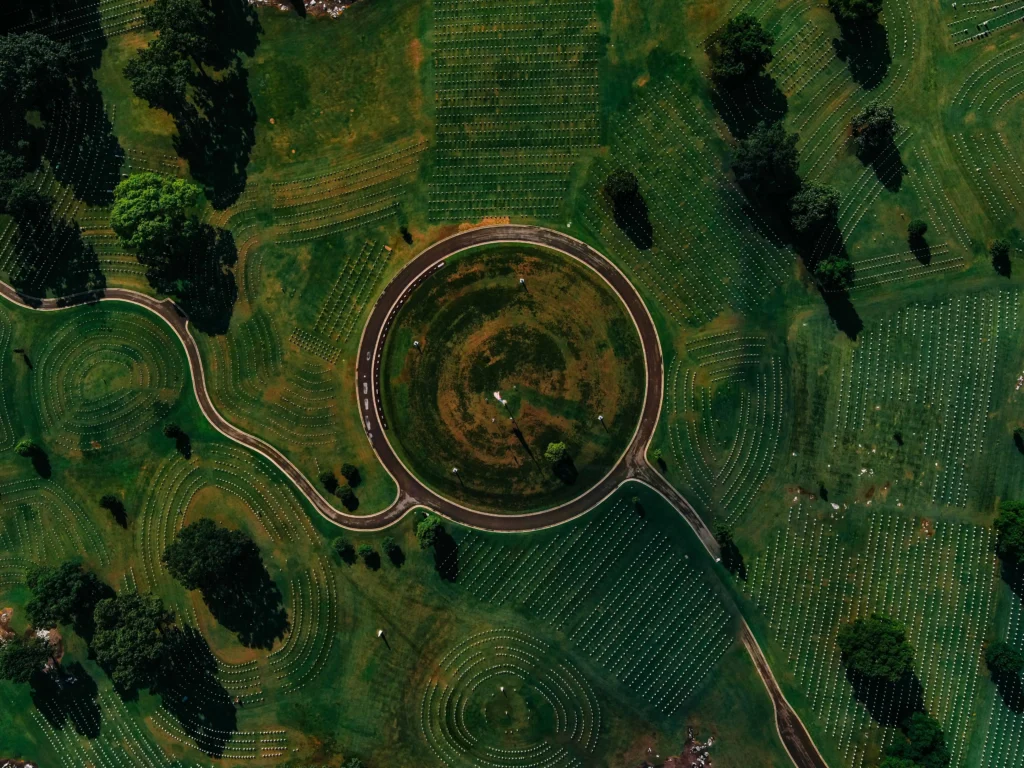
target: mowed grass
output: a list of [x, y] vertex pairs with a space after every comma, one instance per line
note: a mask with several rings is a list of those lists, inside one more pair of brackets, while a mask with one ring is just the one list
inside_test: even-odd
[[[409, 468], [440, 492], [502, 512], [555, 505], [582, 492], [610, 470], [634, 434], [644, 395], [644, 369], [639, 337], [624, 306], [607, 284], [585, 267], [552, 252], [518, 246], [494, 246], [458, 255], [426, 278], [399, 311], [385, 345], [382, 390], [389, 439]], [[566, 443], [572, 463], [553, 467], [543, 456], [550, 442]]]

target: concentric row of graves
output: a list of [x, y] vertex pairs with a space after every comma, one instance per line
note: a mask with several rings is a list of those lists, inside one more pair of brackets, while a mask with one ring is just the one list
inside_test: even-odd
[[668, 400], [670, 412], [667, 428], [674, 467], [682, 471], [686, 492], [709, 513], [731, 524], [747, 510], [770, 472], [782, 436], [784, 395], [782, 365], [779, 359], [768, 354], [765, 337], [733, 331], [698, 337], [687, 345], [686, 356], [679, 356], [670, 366], [667, 378]]
[[[629, 276], [653, 298], [668, 316], [680, 323], [700, 324], [711, 320], [726, 306], [742, 313], [759, 305], [785, 278], [793, 257], [759, 231], [759, 224], [739, 189], [725, 175], [708, 150], [721, 144], [714, 124], [679, 84], [667, 78], [646, 87], [613, 129], [612, 160], [594, 162], [584, 194], [588, 206], [583, 214], [586, 224], [602, 239], [608, 252], [628, 269]], [[649, 216], [653, 243], [639, 243], [623, 234], [601, 189], [606, 178], [618, 166], [635, 174], [648, 211], [635, 213], [637, 230], [645, 228], [641, 218]]]
[[[1020, 764], [1024, 759], [1024, 691], [1018, 688], [991, 692], [989, 716], [986, 721], [980, 760], [978, 764], [981, 768], [998, 768], [1002, 766]], [[1010, 608], [1006, 628], [998, 637], [1019, 652], [1024, 651], [1024, 607], [1020, 598], [1020, 584], [1015, 582], [1009, 602]]]
[[697, 688], [731, 643], [730, 616], [700, 568], [693, 567], [677, 545], [661, 532], [662, 524], [623, 495], [615, 503], [548, 534], [532, 534], [527, 545], [519, 538], [468, 532], [457, 543], [457, 581], [479, 599], [497, 605], [511, 604], [544, 621], [550, 628], [564, 632], [576, 647], [644, 702], [666, 716], [674, 713]]
[[829, 365], [838, 370], [838, 385], [830, 395], [825, 427], [832, 435], [831, 445], [846, 452], [834, 459], [833, 471], [870, 480], [880, 461], [892, 461], [910, 471], [912, 480], [893, 488], [905, 504], [915, 499], [959, 506], [967, 504], [977, 463], [985, 450], [994, 390], [1001, 401], [1017, 372], [1019, 347], [1015, 334], [1020, 313], [1020, 295], [1012, 290], [960, 296], [937, 304], [912, 304], [867, 327], [858, 347], [833, 348]]
[[434, 5], [434, 43], [435, 99], [437, 124], [429, 212], [431, 221], [476, 220], [489, 216], [517, 215], [553, 218], [558, 214], [567, 191], [568, 171], [582, 149], [598, 145], [600, 136], [597, 23], [594, 0], [499, 0], [443, 0]]
[[[811, 502], [800, 495], [791, 500], [786, 525], [767, 540], [766, 550], [748, 562], [750, 576], [744, 587], [760, 610], [781, 655], [815, 716], [807, 725], [827, 737], [818, 742], [835, 744], [839, 764], [846, 766], [872, 765], [868, 758], [894, 736], [893, 725], [880, 712], [899, 711], [904, 702], [892, 701], [893, 691], [870, 690], [855, 693], [844, 673], [835, 639], [840, 624], [877, 612], [903, 622], [915, 651], [915, 669], [927, 711], [941, 722], [956, 767], [964, 765], [976, 691], [983, 680], [982, 651], [993, 617], [998, 568], [990, 529], [966, 524], [938, 522], [897, 512], [893, 506], [855, 507], [838, 511], [822, 501]], [[917, 696], [911, 689], [899, 695]]]

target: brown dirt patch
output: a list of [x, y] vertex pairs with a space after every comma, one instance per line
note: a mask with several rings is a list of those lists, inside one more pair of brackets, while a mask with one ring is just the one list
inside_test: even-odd
[[424, 58], [421, 41], [417, 38], [413, 38], [409, 43], [407, 47], [407, 57], [413, 69], [414, 73], [418, 74]]

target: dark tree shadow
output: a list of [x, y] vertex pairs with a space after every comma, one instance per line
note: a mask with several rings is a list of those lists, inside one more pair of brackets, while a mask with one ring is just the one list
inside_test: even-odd
[[991, 677], [1004, 704], [1009, 710], [1017, 714], [1024, 713], [1024, 686], [1019, 675], [1000, 675], [992, 673]]
[[909, 673], [893, 684], [888, 681], [866, 678], [848, 670], [846, 676], [853, 689], [855, 698], [865, 707], [876, 722], [884, 726], [898, 726], [915, 712], [924, 711], [923, 689], [915, 673]]
[[127, 529], [128, 525], [128, 521], [125, 506], [120, 500], [117, 500], [107, 508], [108, 510], [118, 525], [124, 529]]
[[[358, 509], [360, 502], [354, 492], [343, 495], [338, 494], [342, 504], [348, 511], [354, 511]], [[350, 487], [348, 486], [339, 486], [342, 487]]]
[[458, 544], [448, 531], [442, 529], [439, 532], [433, 548], [434, 554], [435, 569], [444, 581], [455, 582], [459, 576]]
[[1004, 277], [1009, 278], [1011, 275], [1012, 268], [1010, 259], [1008, 254], [999, 254], [998, 252], [992, 255], [992, 265], [997, 274]]
[[745, 139], [761, 121], [770, 125], [783, 119], [788, 111], [788, 100], [775, 81], [770, 75], [763, 73], [755, 78], [730, 82], [716, 82], [711, 95], [712, 104], [736, 139]]
[[863, 323], [847, 291], [838, 292], [822, 292], [822, 296], [828, 308], [830, 316], [837, 328], [852, 340], [856, 340], [863, 328]]
[[281, 592], [270, 576], [257, 549], [253, 547], [246, 558], [241, 561], [231, 580], [206, 588], [201, 592], [211, 613], [220, 624], [237, 635], [240, 642], [247, 647], [270, 649], [276, 640], [283, 638], [289, 626], [287, 613], [283, 605]]
[[396, 546], [387, 551], [388, 560], [396, 567], [401, 567], [404, 565], [406, 558], [404, 551], [400, 547]]
[[897, 431], [893, 433], [893, 438], [897, 445], [901, 447], [904, 445], [904, 438], [902, 432]]
[[296, 11], [299, 16], [304, 18], [306, 15], [306, 8], [303, 0], [289, 0], [291, 4]]
[[96, 577], [89, 580], [90, 587], [84, 597], [81, 605], [77, 606], [72, 626], [76, 634], [87, 642], [90, 642], [95, 632], [94, 609], [101, 600], [116, 597], [114, 589]]
[[578, 477], [578, 471], [571, 457], [567, 457], [552, 465], [552, 470], [557, 478], [567, 485], [574, 485]]
[[376, 571], [380, 569], [381, 565], [381, 561], [380, 554], [376, 551], [366, 554], [363, 558], [364, 564], [370, 571]]
[[161, 696], [163, 705], [175, 718], [204, 753], [215, 758], [222, 758], [225, 747], [237, 730], [237, 711], [231, 696], [218, 678], [218, 665], [204, 638], [194, 628], [185, 627], [167, 634], [165, 638], [173, 663], [169, 664], [155, 691]]
[[866, 21], [852, 22], [840, 22], [840, 38], [833, 39], [833, 47], [838, 58], [846, 63], [853, 80], [866, 90], [870, 90], [881, 84], [888, 72], [892, 60], [886, 28], [876, 19]]
[[186, 459], [190, 459], [192, 454], [192, 448], [190, 436], [183, 431], [180, 431], [175, 437], [175, 445], [176, 449], [181, 456]]
[[39, 447], [31, 453], [31, 462], [34, 469], [40, 477], [47, 479], [51, 477], [52, 473], [52, 468], [47, 453]]
[[101, 722], [100, 709], [97, 702], [98, 686], [85, 668], [77, 661], [48, 672], [37, 672], [32, 678], [30, 695], [38, 711], [54, 729], [62, 730], [69, 724], [79, 736], [94, 739], [101, 734]]
[[746, 581], [747, 577], [747, 572], [743, 556], [735, 542], [731, 540], [725, 545], [721, 547], [721, 560], [723, 567], [741, 581]]
[[644, 251], [650, 249], [653, 245], [653, 225], [650, 219], [648, 205], [641, 193], [637, 191], [634, 195], [624, 196], [618, 196], [611, 201], [611, 205], [614, 221], [619, 228], [638, 250]]
[[909, 248], [916, 258], [922, 265], [926, 265], [930, 264], [932, 256], [929, 245], [923, 236], [908, 236], [908, 242]]

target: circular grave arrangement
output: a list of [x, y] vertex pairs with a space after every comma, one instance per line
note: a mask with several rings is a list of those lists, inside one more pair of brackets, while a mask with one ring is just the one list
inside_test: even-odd
[[596, 746], [601, 725], [599, 703], [587, 682], [579, 672], [564, 660], [558, 659], [546, 644], [520, 631], [495, 628], [469, 637], [442, 657], [424, 692], [421, 710], [421, 728], [428, 745], [444, 765], [508, 767], [544, 765], [553, 768], [585, 764]]
[[[645, 377], [642, 346], [635, 325], [617, 294], [598, 274], [566, 255], [518, 244], [475, 248], [451, 259], [420, 281], [396, 314], [385, 343], [381, 368], [381, 394], [389, 441], [407, 468], [440, 493], [473, 507], [501, 512], [548, 508], [578, 496], [613, 468], [634, 434], [643, 404]], [[564, 451], [553, 456], [551, 444], [564, 444]]]
[[36, 401], [43, 424], [64, 449], [90, 451], [126, 442], [153, 426], [178, 398], [183, 384], [183, 366], [178, 345], [156, 319], [141, 314], [97, 306], [76, 315], [50, 337], [34, 365]]

